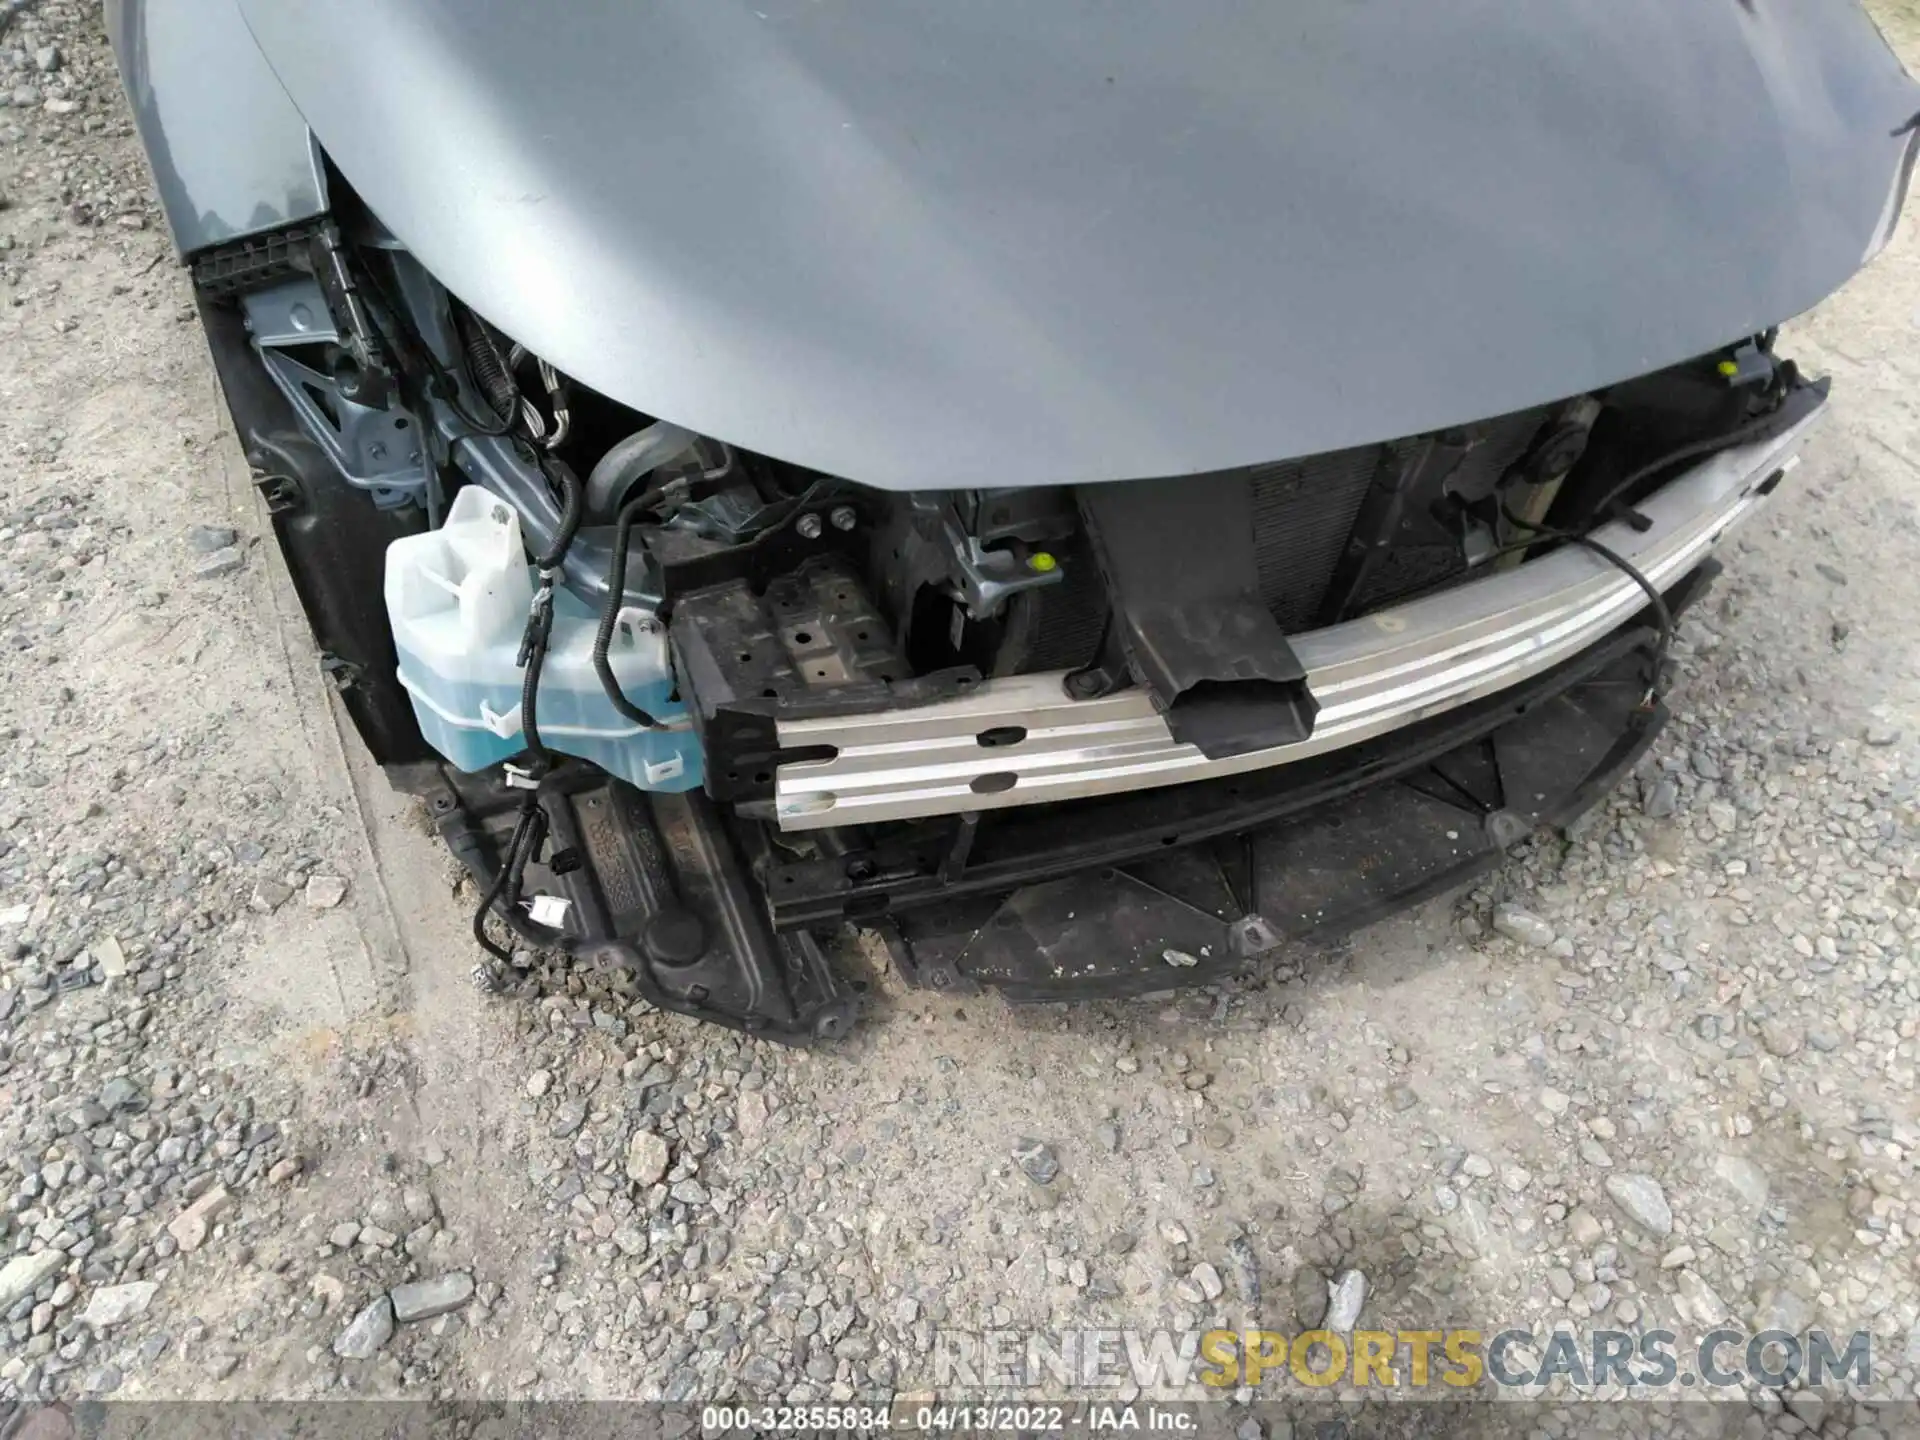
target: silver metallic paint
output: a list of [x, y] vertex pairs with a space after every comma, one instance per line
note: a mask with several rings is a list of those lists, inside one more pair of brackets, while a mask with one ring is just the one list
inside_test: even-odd
[[105, 0], [108, 34], [176, 248], [185, 255], [218, 243], [312, 217], [326, 210], [327, 194], [319, 157], [305, 124], [260, 53], [233, 0]]
[[1902, 156], [1917, 89], [1854, 0], [1184, 0], [573, 0], [239, 0], [256, 38], [325, 150], [384, 221], [458, 295], [567, 373], [649, 413], [747, 447], [890, 489], [1075, 482], [1196, 472], [1338, 448], [1516, 410], [1657, 369], [1788, 318], [1839, 286], [1861, 263]]

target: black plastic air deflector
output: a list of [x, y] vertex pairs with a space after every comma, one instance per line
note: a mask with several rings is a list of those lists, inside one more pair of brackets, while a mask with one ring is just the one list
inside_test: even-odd
[[239, 308], [201, 296], [196, 297], [216, 371], [256, 485], [263, 493], [294, 589], [308, 618], [325, 666], [372, 757], [382, 765], [415, 763], [433, 758], [415, 719], [411, 700], [397, 680], [397, 658], [383, 594], [386, 549], [394, 540], [426, 529], [426, 519], [414, 506], [381, 511], [369, 495], [348, 483], [328, 456], [307, 433], [255, 354]]
[[1005, 892], [962, 896], [895, 914], [884, 931], [895, 966], [910, 984], [961, 993], [989, 986], [1015, 1001], [1066, 1001], [1153, 993], [1222, 979], [1291, 944], [1325, 941], [1482, 874], [1539, 824], [1565, 824], [1596, 802], [1645, 752], [1667, 718], [1663, 706], [1644, 706], [1647, 631], [1623, 652], [1613, 644], [1608, 663], [1489, 732], [1381, 783], [1366, 785], [1262, 826], [1201, 844], [1074, 870]]
[[1302, 666], [1261, 595], [1255, 557], [1252, 488], [1244, 471], [1170, 479], [1082, 486], [1075, 495], [1111, 598], [1129, 668], [1166, 719], [1173, 737], [1216, 759], [1303, 740], [1311, 734], [1317, 709]]
[[[861, 985], [842, 980], [817, 938], [804, 930], [775, 933], [754, 873], [764, 868], [766, 840], [753, 826], [736, 825], [701, 793], [643, 793], [579, 762], [565, 762], [549, 776], [539, 796], [552, 843], [536, 849], [526, 868], [525, 890], [565, 901], [558, 928], [534, 926], [524, 904], [494, 912], [529, 948], [552, 950], [602, 970], [618, 988], [636, 993], [656, 1007], [783, 1042], [802, 1044], [843, 1035], [855, 1020]], [[482, 888], [491, 885], [524, 793], [505, 785], [498, 769], [466, 775], [447, 766], [422, 764], [393, 771], [396, 782], [424, 799], [439, 831]]]

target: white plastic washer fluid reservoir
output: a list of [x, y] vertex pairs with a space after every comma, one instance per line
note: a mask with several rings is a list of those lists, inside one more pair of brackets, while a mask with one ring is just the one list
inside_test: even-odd
[[[511, 505], [474, 484], [456, 495], [442, 528], [393, 542], [388, 549], [384, 595], [399, 657], [398, 672], [428, 743], [459, 769], [475, 772], [524, 751], [520, 709], [524, 673], [516, 662], [537, 580], [525, 554], [518, 513]], [[681, 704], [671, 699], [673, 680], [665, 633], [648, 611], [623, 609], [607, 659], [628, 700], [666, 724], [662, 730], [636, 725], [613, 708], [591, 664], [598, 618], [574, 592], [556, 587], [553, 624], [538, 695], [540, 736], [548, 749], [585, 758], [642, 789], [682, 791], [701, 783], [701, 755]]]

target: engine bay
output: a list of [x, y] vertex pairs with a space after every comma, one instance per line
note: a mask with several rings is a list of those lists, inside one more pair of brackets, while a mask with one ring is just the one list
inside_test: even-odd
[[[429, 531], [442, 526], [459, 488], [475, 484], [512, 508], [532, 565], [605, 622], [663, 626], [704, 744], [721, 716], [894, 708], [950, 697], [988, 677], [1059, 671], [1075, 699], [1141, 684], [1177, 727], [1189, 722], [1204, 749], [1309, 734], [1312, 698], [1300, 692], [1286, 637], [1353, 619], [1519, 560], [1529, 534], [1539, 554], [1635, 499], [1688, 459], [1762, 432], [1798, 381], [1766, 335], [1605, 392], [1417, 436], [1209, 474], [1058, 487], [912, 492], [875, 490], [697, 435], [579, 386], [460, 304], [389, 238], [350, 242], [331, 222], [250, 272], [228, 255], [201, 264], [203, 289], [237, 297], [252, 347], [308, 436], [379, 509]], [[733, 801], [752, 798], [756, 781], [733, 765], [715, 779]], [[1231, 711], [1234, 720], [1200, 723], [1200, 710]]]
[[[1365, 774], [1383, 733], [1410, 764], [1443, 709], [1460, 706], [1450, 744], [1507, 721], [1475, 700], [1537, 673], [1642, 612], [1639, 636], [1609, 663], [1637, 672], [1637, 714], [1655, 714], [1677, 595], [1722, 523], [1689, 538], [1647, 497], [1718, 452], [1761, 453], [1824, 401], [1764, 335], [1609, 389], [1429, 433], [1216, 472], [1079, 485], [892, 491], [817, 472], [689, 431], [582, 386], [463, 305], [368, 215], [322, 221], [210, 251], [194, 267], [203, 317], [248, 456], [343, 704], [389, 775], [421, 796], [484, 890], [473, 933], [499, 962], [512, 957], [487, 928], [500, 915], [521, 944], [571, 946], [627, 969], [664, 1005], [802, 1037], [839, 1025], [850, 1012], [820, 952], [825, 926], [897, 918], [1069, 869], [1207, 842], [1224, 821], [1266, 824], [1334, 774]], [[1431, 603], [1569, 550], [1595, 556], [1575, 600], [1592, 622], [1553, 653], [1355, 729], [1346, 644], [1449, 618]], [[908, 798], [860, 807], [809, 773], [892, 772], [919, 762]], [[1263, 908], [1242, 898], [1246, 926], [1221, 941], [1241, 958], [1275, 942]], [[1107, 779], [1048, 788], [1048, 765]], [[949, 928], [974, 936], [987, 921], [960, 907]], [[1196, 776], [1272, 775], [1210, 791]], [[1730, 505], [1777, 481], [1741, 475]], [[1375, 689], [1407, 688], [1383, 669]], [[1089, 850], [1087, 826], [1114, 838]]]

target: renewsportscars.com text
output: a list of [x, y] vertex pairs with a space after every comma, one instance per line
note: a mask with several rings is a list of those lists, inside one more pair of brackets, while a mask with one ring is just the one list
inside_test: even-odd
[[933, 1359], [936, 1385], [969, 1390], [1093, 1391], [1125, 1388], [1182, 1390], [1195, 1385], [1212, 1390], [1285, 1386], [1460, 1392], [1486, 1386], [1519, 1390], [1558, 1382], [1575, 1392], [1616, 1387], [1651, 1389], [1717, 1389], [1753, 1383], [1772, 1388], [1846, 1380], [1864, 1388], [1872, 1383], [1872, 1337], [1863, 1330], [1834, 1338], [1823, 1331], [1751, 1333], [1729, 1327], [1686, 1338], [1668, 1330], [1555, 1332], [1541, 1337], [1519, 1329], [1356, 1330], [1349, 1336], [1319, 1329], [1291, 1334], [1270, 1330], [1146, 1331], [1111, 1330], [938, 1332]]

